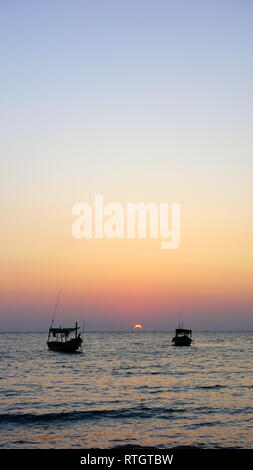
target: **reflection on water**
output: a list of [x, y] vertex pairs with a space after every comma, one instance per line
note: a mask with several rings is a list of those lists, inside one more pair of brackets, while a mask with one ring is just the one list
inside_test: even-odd
[[195, 345], [189, 348], [176, 348], [171, 346], [172, 333], [139, 333], [89, 333], [85, 342], [83, 354], [64, 354], [48, 351], [46, 347], [47, 334], [14, 334], [1, 333], [0, 338], [1, 373], [0, 438], [1, 447], [53, 448], [96, 447], [104, 448], [130, 445], [168, 447], [187, 445], [202, 447], [252, 447], [252, 403], [253, 381], [252, 367], [253, 333], [194, 333]]

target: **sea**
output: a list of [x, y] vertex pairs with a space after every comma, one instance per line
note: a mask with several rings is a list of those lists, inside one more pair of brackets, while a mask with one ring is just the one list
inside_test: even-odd
[[1, 448], [52, 449], [105, 449], [150, 447], [163, 449], [176, 448], [253, 448], [253, 332], [193, 332], [194, 344], [190, 347], [175, 347], [171, 345], [173, 332], [139, 332], [89, 332], [85, 334], [83, 352], [70, 354], [48, 351], [47, 346], [47, 333], [0, 333], [0, 340], [0, 444]]

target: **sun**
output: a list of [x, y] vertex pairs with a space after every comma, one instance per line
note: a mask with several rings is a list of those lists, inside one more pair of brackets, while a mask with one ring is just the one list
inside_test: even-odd
[[140, 323], [136, 323], [134, 326], [135, 329], [142, 329], [143, 327]]

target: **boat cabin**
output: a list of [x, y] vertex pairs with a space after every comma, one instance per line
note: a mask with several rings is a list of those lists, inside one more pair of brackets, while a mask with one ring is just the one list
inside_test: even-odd
[[183, 335], [190, 336], [191, 338], [192, 334], [192, 330], [188, 329], [179, 328], [175, 330], [176, 336], [180, 336]]
[[67, 341], [70, 334], [74, 332], [75, 332], [75, 337], [77, 337], [77, 329], [79, 329], [80, 328], [76, 326], [75, 328], [50, 328], [49, 332], [49, 336], [48, 340], [51, 336], [57, 341], [62, 341], [60, 342]]

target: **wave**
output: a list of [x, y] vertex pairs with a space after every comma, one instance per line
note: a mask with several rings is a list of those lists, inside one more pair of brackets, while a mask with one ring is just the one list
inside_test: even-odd
[[134, 408], [106, 409], [99, 410], [79, 411], [74, 411], [54, 413], [44, 413], [40, 414], [30, 413], [24, 413], [14, 414], [8, 413], [0, 415], [0, 422], [21, 423], [19, 424], [56, 421], [81, 420], [108, 419], [138, 418], [151, 418], [157, 416], [160, 418], [168, 417], [176, 413], [182, 413], [187, 410], [180, 408], [171, 409], [173, 408], [152, 408], [141, 406]]
[[195, 387], [198, 389], [214, 389], [227, 388], [227, 386], [225, 385], [221, 385], [217, 384], [215, 385], [199, 386]]
[[[220, 445], [216, 443], [212, 444], [200, 443], [201, 444], [183, 445], [176, 445], [174, 446], [163, 444], [155, 446], [146, 446], [134, 444], [127, 444], [114, 446], [106, 449], [109, 450], [139, 450], [147, 452], [150, 451], [157, 451], [165, 449], [169, 451], [180, 451], [195, 450], [218, 449], [228, 450], [241, 449], [246, 449], [242, 446], [237, 446], [229, 447], [231, 446]], [[100, 450], [100, 448], [96, 448], [95, 450]]]
[[[143, 406], [139, 406], [134, 408], [101, 409], [82, 411], [69, 411], [50, 413], [10, 413], [0, 414], [0, 423], [31, 424], [40, 424], [52, 422], [58, 422], [75, 421], [79, 420], [84, 421], [115, 419], [147, 419], [151, 418], [156, 419], [180, 419], [186, 417], [191, 420], [197, 416], [217, 413], [217, 409], [209, 407], [203, 406], [196, 407], [186, 406], [183, 408], [149, 407]], [[228, 408], [219, 409], [219, 413], [233, 415], [243, 413], [250, 413], [250, 407], [245, 407], [232, 410]], [[203, 425], [207, 425], [209, 423], [203, 423]]]

